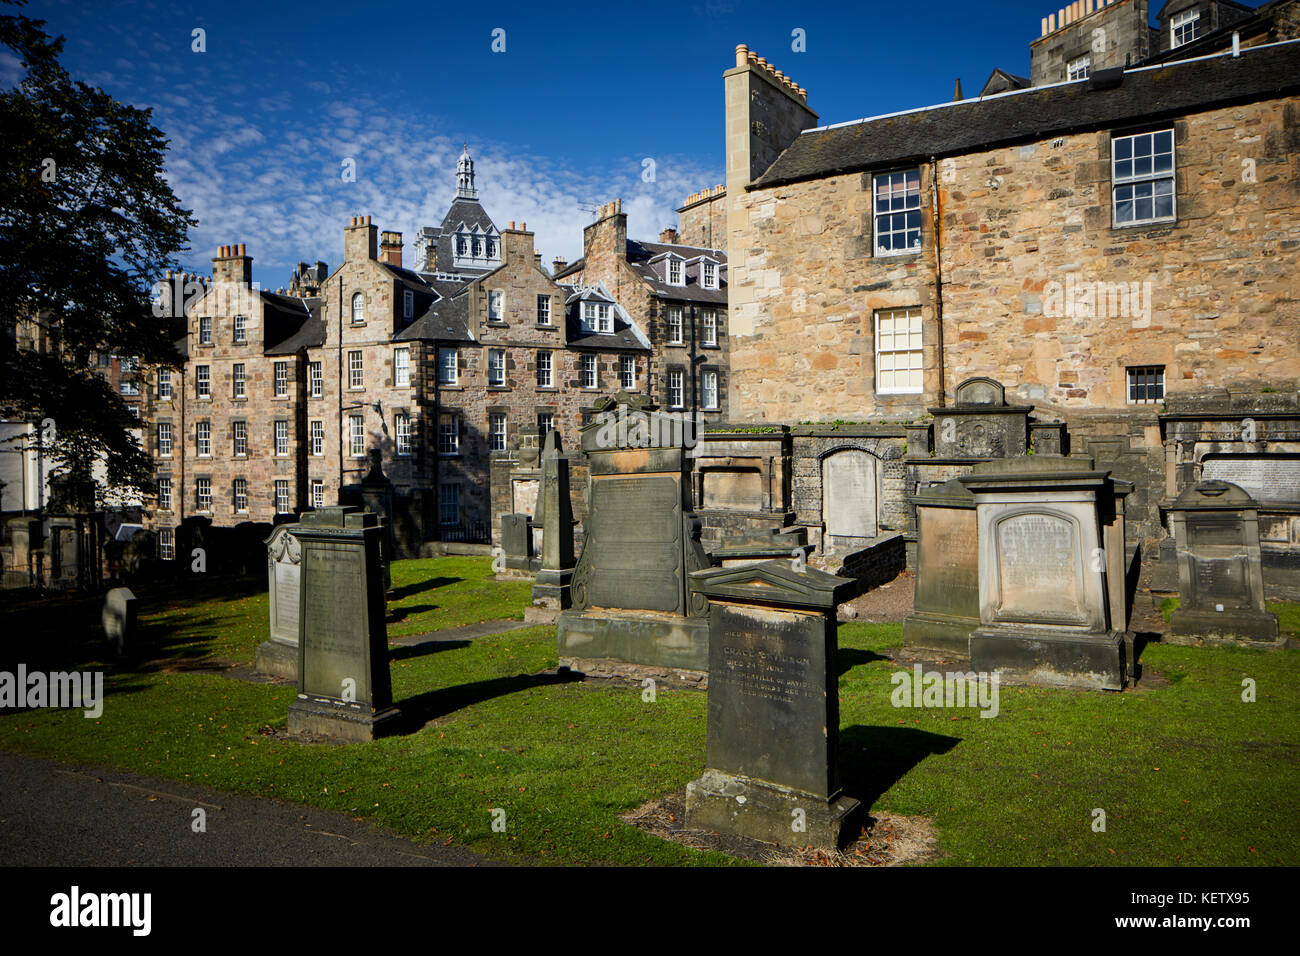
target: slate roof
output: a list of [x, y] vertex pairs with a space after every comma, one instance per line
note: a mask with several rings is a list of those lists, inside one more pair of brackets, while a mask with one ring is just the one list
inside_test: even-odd
[[[725, 306], [727, 302], [727, 289], [726, 254], [718, 250], [690, 246], [628, 240], [628, 262], [650, 287], [655, 296], [667, 299]], [[701, 263], [687, 264], [684, 270], [685, 286], [676, 286], [664, 281], [664, 259], [652, 264], [649, 260], [668, 252], [687, 260], [703, 255], [719, 262], [718, 289], [704, 289], [700, 284]]]
[[380, 265], [393, 275], [402, 286], [418, 293], [428, 295], [432, 290], [428, 282], [417, 272], [379, 260]]
[[468, 295], [463, 293], [451, 298], [445, 298], [435, 303], [409, 326], [393, 337], [393, 341], [407, 341], [420, 340], [446, 342], [467, 342], [472, 343], [476, 341], [469, 327], [468, 304]]
[[1300, 40], [1246, 49], [1236, 59], [1229, 54], [1147, 68], [1099, 72], [1087, 80], [1034, 88], [833, 127], [804, 131], [748, 189], [766, 188], [797, 181], [921, 161], [1071, 133], [1111, 128], [1125, 124], [1175, 117], [1226, 105], [1300, 92]]
[[484, 232], [491, 230], [499, 232], [490, 217], [478, 201], [459, 197], [454, 198], [442, 223], [436, 242], [435, 264], [438, 271], [447, 272], [466, 272], [478, 275], [488, 270], [469, 267], [455, 268], [453, 244], [457, 225], [462, 222], [471, 229], [476, 225]]
[[1013, 89], [1024, 89], [1033, 86], [1030, 78], [1017, 75], [996, 67], [993, 71], [981, 90], [981, 96], [1002, 92]]
[[[593, 287], [564, 287], [572, 293], [565, 300], [566, 337], [568, 346], [578, 349], [609, 350], [651, 351], [649, 340], [601, 283]], [[611, 303], [613, 310], [613, 333], [590, 332], [584, 329], [581, 320], [581, 304], [592, 299]]]
[[321, 300], [317, 298], [306, 299], [263, 291], [261, 295], [264, 305], [264, 355], [293, 355], [305, 348], [319, 347], [325, 343], [325, 330], [321, 314]]

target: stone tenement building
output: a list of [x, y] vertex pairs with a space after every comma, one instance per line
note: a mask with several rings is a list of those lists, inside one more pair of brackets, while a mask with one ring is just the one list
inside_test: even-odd
[[[726, 420], [730, 345], [727, 330], [728, 279], [726, 254], [722, 249], [684, 244], [675, 228], [662, 231], [659, 242], [628, 240], [626, 216], [618, 199], [599, 208], [596, 220], [585, 228], [583, 258], [566, 267], [556, 261], [556, 280], [579, 286], [601, 284], [626, 311], [635, 325], [647, 333], [652, 350], [646, 393], [661, 409], [698, 414], [706, 423]], [[692, 233], [699, 232], [688, 216]]]
[[[368, 217], [354, 217], [345, 230], [345, 261], [331, 273], [323, 263], [298, 265], [288, 295], [251, 288], [252, 262], [243, 245], [222, 247], [213, 262], [213, 282], [198, 286], [186, 310], [187, 334], [178, 344], [183, 368], [149, 370], [145, 416], [148, 445], [156, 460], [159, 488], [151, 523], [159, 531], [162, 556], [173, 556], [176, 525], [194, 515], [220, 525], [263, 523], [338, 500], [369, 471], [374, 449], [395, 489], [395, 529], [401, 551], [414, 554], [424, 540], [488, 540], [490, 520], [489, 467], [491, 455], [517, 445], [521, 431], [558, 428], [572, 441], [596, 397], [619, 390], [656, 392], [673, 384], [654, 377], [675, 360], [657, 358], [652, 339], [597, 276], [558, 282], [543, 269], [526, 224], [499, 229], [478, 202], [469, 150], [459, 158], [457, 191], [441, 227], [420, 230], [417, 271], [403, 267], [401, 234], [379, 231]], [[688, 346], [672, 347], [672, 356], [705, 352], [715, 359], [704, 368], [724, 381], [725, 333], [703, 346], [704, 319], [688, 309]], [[707, 296], [682, 288], [682, 302], [725, 302], [723, 263], [712, 258], [716, 288]], [[686, 250], [676, 257], [696, 285], [708, 250]], [[725, 310], [718, 310], [709, 330], [725, 328]]]
[[[1087, 78], [1039, 85], [871, 119], [820, 127], [803, 91], [742, 45], [725, 77], [728, 249], [740, 250], [730, 273], [731, 420], [782, 434], [791, 465], [786, 488], [767, 503], [763, 518], [789, 514], [815, 538], [828, 534], [844, 494], [826, 490], [831, 479], [857, 499], [846, 544], [868, 545], [875, 534], [911, 533], [909, 494], [969, 470], [972, 459], [1007, 453], [985, 422], [941, 436], [935, 422], [963, 381], [988, 377], [1006, 385], [1006, 399], [1033, 417], [1023, 429], [1040, 453], [1083, 453], [1137, 486], [1128, 503], [1130, 536], [1152, 549], [1164, 536], [1162, 505], [1203, 476], [1237, 481], [1265, 502], [1260, 521], [1267, 562], [1300, 561], [1300, 283], [1300, 42], [1295, 41], [1295, 2], [1273, 4], [1231, 24], [1186, 42], [1201, 56], [1182, 61], [1148, 37], [1159, 63], [1095, 71]], [[1145, 10], [1145, 3], [1123, 0], [1098, 10], [1076, 3], [1065, 33]], [[1241, 13], [1233, 4], [1168, 3], [1159, 34], [1186, 9], [1206, 10], [1210, 28]], [[1035, 64], [1065, 42], [1055, 22], [1034, 48]], [[734, 462], [745, 456], [733, 434], [720, 436]], [[754, 452], [755, 477], [781, 477]]]

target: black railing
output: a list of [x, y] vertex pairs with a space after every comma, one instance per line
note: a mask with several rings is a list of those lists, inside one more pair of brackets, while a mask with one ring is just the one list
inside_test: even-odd
[[447, 542], [459, 542], [464, 543], [487, 544], [491, 542], [491, 528], [489, 523], [479, 521], [440, 525], [440, 540]]

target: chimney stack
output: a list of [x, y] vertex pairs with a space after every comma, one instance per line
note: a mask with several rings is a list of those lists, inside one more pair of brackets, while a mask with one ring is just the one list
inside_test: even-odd
[[659, 239], [661, 243], [674, 245], [679, 244], [679, 235], [678, 230], [674, 227], [668, 227], [661, 231]]
[[552, 262], [552, 276], [556, 276], [566, 268], [568, 264], [566, 260], [561, 256], [556, 256]]
[[377, 258], [377, 227], [371, 224], [371, 216], [351, 216], [349, 227], [345, 228], [345, 261], [352, 261]]
[[381, 261], [400, 268], [403, 264], [403, 252], [402, 233], [384, 230], [380, 237], [380, 257]]
[[252, 258], [246, 255], [246, 246], [242, 243], [219, 247], [218, 254], [212, 261], [214, 278], [217, 283], [232, 283], [246, 287], [250, 285], [252, 280]]

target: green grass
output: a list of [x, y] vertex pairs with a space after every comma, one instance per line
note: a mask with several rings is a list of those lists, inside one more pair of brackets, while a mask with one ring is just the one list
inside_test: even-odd
[[[453, 843], [515, 862], [717, 864], [735, 861], [660, 841], [620, 822], [618, 814], [683, 786], [703, 770], [706, 695], [661, 689], [654, 704], [642, 701], [640, 690], [551, 682], [537, 676], [557, 664], [553, 628], [529, 628], [438, 649], [393, 649], [394, 699], [417, 704], [436, 718], [423, 731], [366, 745], [308, 746], [268, 734], [284, 727], [293, 687], [249, 684], [208, 672], [109, 671], [104, 716], [95, 722], [76, 712], [50, 710], [0, 715], [0, 747], [77, 763], [95, 764], [307, 803], [394, 828], [422, 842]], [[934, 819], [945, 864], [1029, 864], [1300, 864], [1300, 829], [1293, 808], [1300, 754], [1300, 654], [1150, 645], [1141, 658], [1149, 679], [1141, 690], [1119, 694], [1002, 687], [997, 719], [981, 719], [976, 711], [894, 709], [890, 701], [897, 665], [880, 654], [901, 641], [900, 625], [842, 625], [841, 744], [845, 790], [877, 809]], [[211, 588], [144, 596], [144, 623], [165, 638], [172, 658], [248, 660], [265, 634], [266, 596], [214, 583]], [[389, 632], [395, 635], [519, 614], [527, 585], [491, 581], [488, 558], [442, 558], [394, 564], [395, 606], [415, 609]], [[40, 606], [40, 627], [56, 629], [57, 614], [83, 618], [93, 601]], [[5, 634], [15, 619], [33, 623], [31, 606], [0, 610]], [[1256, 680], [1258, 701], [1241, 701], [1242, 679]], [[492, 809], [506, 810], [506, 832], [491, 832]], [[1106, 833], [1091, 830], [1094, 807], [1107, 813]], [[84, 666], [94, 655], [84, 645], [77, 650]]]
[[[1300, 637], [1300, 603], [1277, 602], [1275, 603], [1266, 603], [1266, 610], [1277, 615], [1279, 623], [1279, 629], [1282, 634]], [[1181, 606], [1181, 601], [1179, 597], [1168, 597], [1161, 602], [1160, 609], [1166, 623], [1170, 622], [1172, 612]]]

